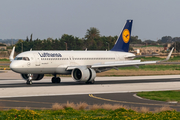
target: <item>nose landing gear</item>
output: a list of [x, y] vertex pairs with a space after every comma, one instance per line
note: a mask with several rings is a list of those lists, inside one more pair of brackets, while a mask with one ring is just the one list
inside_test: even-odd
[[26, 84], [31, 85], [32, 85], [32, 74], [28, 74], [28, 78]]
[[61, 81], [60, 77], [56, 77], [56, 74], [52, 74], [55, 76], [51, 79], [52, 83], [60, 83]]

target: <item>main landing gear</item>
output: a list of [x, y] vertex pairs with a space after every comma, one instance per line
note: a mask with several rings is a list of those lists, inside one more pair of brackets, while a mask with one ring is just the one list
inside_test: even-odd
[[52, 83], [60, 83], [61, 81], [60, 77], [56, 77], [56, 74], [52, 74], [55, 76], [51, 79]]
[[92, 81], [87, 81], [86, 84], [94, 84], [95, 82], [95, 80], [90, 80]]
[[26, 84], [31, 85], [32, 85], [32, 74], [28, 74], [28, 78]]

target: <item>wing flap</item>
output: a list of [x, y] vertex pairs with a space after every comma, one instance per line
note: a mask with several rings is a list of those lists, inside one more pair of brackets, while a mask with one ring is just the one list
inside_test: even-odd
[[131, 60], [133, 61], [123, 61], [122, 63], [118, 63], [106, 64], [101, 64], [97, 65], [97, 64], [91, 66], [91, 68], [99, 68], [112, 67], [120, 67], [123, 66], [121, 67], [130, 66], [135, 66], [149, 64], [154, 64], [158, 62], [155, 61], [151, 61], [141, 62], [139, 61], [140, 62], [136, 61]]

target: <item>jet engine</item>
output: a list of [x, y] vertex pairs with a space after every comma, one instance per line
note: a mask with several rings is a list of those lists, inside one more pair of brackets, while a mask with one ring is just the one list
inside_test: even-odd
[[[44, 74], [32, 74], [32, 80], [33, 80], [37, 81], [42, 79], [44, 76]], [[28, 74], [21, 74], [21, 75], [24, 80], [28, 80], [29, 77]]]
[[75, 68], [72, 72], [71, 74], [74, 80], [79, 81], [86, 81], [87, 82], [94, 81], [95, 77], [96, 77], [96, 73], [94, 69], [89, 68], [85, 67], [78, 67], [80, 68]]

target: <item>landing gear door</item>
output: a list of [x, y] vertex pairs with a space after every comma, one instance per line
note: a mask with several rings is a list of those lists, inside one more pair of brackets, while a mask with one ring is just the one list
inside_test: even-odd
[[40, 66], [40, 56], [38, 54], [34, 54], [35, 60], [35, 66]]

